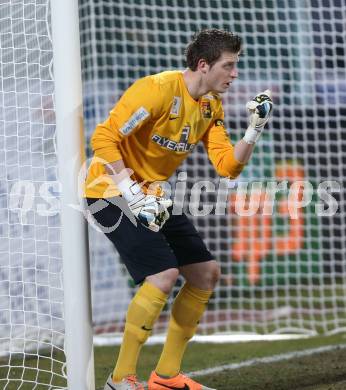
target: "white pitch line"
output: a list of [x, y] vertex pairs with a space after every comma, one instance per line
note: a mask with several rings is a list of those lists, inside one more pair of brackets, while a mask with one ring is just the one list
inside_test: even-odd
[[[273, 334], [263, 335], [248, 333], [250, 334], [239, 333], [241, 334], [233, 333], [229, 334], [200, 335], [195, 335], [190, 342], [207, 343], [213, 343], [217, 344], [245, 342], [258, 341], [267, 341], [290, 340], [306, 338], [313, 336], [315, 334]], [[95, 335], [93, 339], [94, 346], [103, 346], [120, 345], [122, 341], [122, 335], [113, 333]], [[166, 337], [165, 335], [152, 335], [145, 344], [147, 345], [164, 344]]]
[[185, 375], [193, 377], [202, 376], [218, 373], [227, 370], [234, 370], [259, 364], [266, 363], [273, 363], [286, 360], [308, 356], [320, 353], [334, 351], [332, 350], [346, 349], [346, 344], [340, 344], [338, 345], [330, 345], [317, 348], [309, 349], [300, 351], [296, 351], [283, 354], [279, 354], [267, 357], [257, 358], [248, 360], [240, 363], [236, 363], [228, 364], [206, 369], [190, 372]]

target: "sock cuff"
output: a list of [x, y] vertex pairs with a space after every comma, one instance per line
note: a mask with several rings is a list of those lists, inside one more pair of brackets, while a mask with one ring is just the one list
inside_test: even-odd
[[150, 299], [155, 298], [163, 303], [165, 303], [168, 297], [168, 294], [165, 293], [160, 290], [159, 288], [152, 284], [146, 281], [145, 281], [141, 287], [140, 288], [140, 294], [142, 294], [148, 297], [150, 297]]
[[201, 302], [206, 303], [210, 300], [209, 299], [213, 292], [213, 290], [203, 290], [193, 286], [187, 282], [186, 282], [183, 287], [182, 290], [197, 300]]

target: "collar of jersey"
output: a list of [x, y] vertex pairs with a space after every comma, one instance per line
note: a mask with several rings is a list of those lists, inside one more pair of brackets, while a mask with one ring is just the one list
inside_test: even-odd
[[183, 76], [183, 72], [179, 72], [180, 82], [181, 82], [185, 93], [188, 97], [191, 102], [196, 105], [199, 105], [200, 101], [200, 97], [197, 102], [190, 94], [188, 90]]

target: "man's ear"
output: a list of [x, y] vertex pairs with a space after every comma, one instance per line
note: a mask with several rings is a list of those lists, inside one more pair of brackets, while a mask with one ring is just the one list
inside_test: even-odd
[[209, 69], [209, 65], [206, 61], [206, 60], [202, 58], [200, 59], [199, 60], [197, 66], [197, 70], [198, 70], [203, 73], [207, 73], [207, 72]]

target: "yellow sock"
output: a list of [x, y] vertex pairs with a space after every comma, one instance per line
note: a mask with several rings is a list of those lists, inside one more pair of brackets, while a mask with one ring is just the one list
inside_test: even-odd
[[204, 312], [212, 292], [208, 290], [202, 290], [194, 287], [186, 283], [177, 296], [173, 304], [171, 316], [169, 324], [167, 338], [159, 361], [155, 371], [158, 375], [172, 377], [179, 373], [182, 359], [188, 342], [195, 333], [200, 319]]
[[136, 367], [140, 349], [151, 333], [152, 328], [161, 311], [167, 300], [167, 295], [150, 283], [146, 282], [139, 289], [129, 305], [127, 313], [123, 339], [115, 368], [113, 372], [113, 382], [120, 382], [125, 376], [136, 374]]

